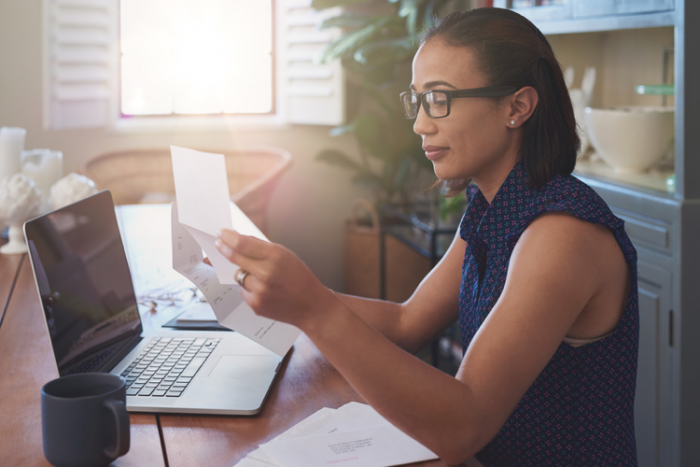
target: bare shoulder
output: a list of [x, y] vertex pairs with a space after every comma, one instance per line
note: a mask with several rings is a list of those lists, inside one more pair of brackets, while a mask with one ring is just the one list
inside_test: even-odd
[[566, 212], [558, 211], [551, 211], [538, 216], [526, 229], [522, 237], [525, 243], [546, 245], [548, 248], [561, 249], [575, 248], [579, 253], [588, 255], [598, 253], [604, 256], [612, 250], [622, 251], [613, 232], [607, 227], [602, 224], [589, 222], [578, 218]]
[[517, 275], [525, 274], [555, 281], [565, 290], [584, 292], [588, 297], [587, 303], [596, 304], [600, 299], [605, 302], [604, 307], [621, 299], [630, 273], [621, 248], [613, 232], [604, 225], [583, 220], [564, 212], [549, 212], [538, 217], [526, 228], [515, 247], [511, 261], [509, 271]]

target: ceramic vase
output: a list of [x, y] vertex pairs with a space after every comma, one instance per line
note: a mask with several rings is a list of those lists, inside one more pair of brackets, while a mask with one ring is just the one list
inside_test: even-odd
[[28, 252], [22, 229], [23, 223], [37, 214], [41, 203], [41, 196], [39, 191], [31, 180], [21, 173], [17, 173], [8, 178], [7, 177], [0, 181], [0, 217], [9, 227], [9, 243], [0, 247], [0, 254], [20, 254]]

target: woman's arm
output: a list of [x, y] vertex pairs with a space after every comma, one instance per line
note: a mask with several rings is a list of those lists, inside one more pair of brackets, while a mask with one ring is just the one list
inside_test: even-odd
[[411, 353], [416, 353], [435, 338], [458, 318], [458, 298], [461, 275], [461, 270], [466, 244], [457, 234], [450, 247], [441, 260], [423, 280], [409, 299], [403, 303], [396, 303], [341, 294], [336, 294], [340, 301], [371, 326], [401, 348]]
[[586, 304], [599, 292], [608, 278], [604, 273], [613, 257], [603, 246], [605, 233], [585, 222], [566, 216], [542, 216], [525, 231], [513, 252], [503, 293], [470, 345], [456, 378], [443, 373], [402, 350], [369, 325], [319, 282], [292, 253], [277, 245], [268, 244], [227, 231], [221, 235], [220, 250], [232, 261], [251, 272], [246, 281], [245, 299], [257, 313], [298, 326], [309, 336], [327, 358], [374, 408], [396, 426], [426, 446], [450, 464], [458, 464], [470, 458], [496, 435], [526, 391], [551, 358], [568, 330]]

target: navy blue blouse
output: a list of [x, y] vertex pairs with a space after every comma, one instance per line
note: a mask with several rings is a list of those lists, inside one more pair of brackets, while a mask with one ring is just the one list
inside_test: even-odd
[[613, 215], [606, 203], [589, 187], [573, 176], [556, 176], [539, 191], [528, 188], [526, 171], [522, 162], [518, 162], [490, 204], [473, 184], [466, 190], [470, 203], [460, 226], [460, 237], [467, 242], [460, 293], [460, 324], [463, 348], [465, 352], [477, 331], [500, 297], [505, 283], [510, 257], [517, 240], [534, 218], [546, 211], [564, 211], [586, 221], [605, 225], [614, 233], [632, 273], [632, 284], [626, 307], [618, 325], [610, 336], [580, 347], [561, 344], [550, 361], [525, 394], [495, 438], [475, 456], [486, 467], [541, 466], [637, 466], [633, 413], [635, 391], [639, 329], [636, 252], [624, 229], [623, 221]]

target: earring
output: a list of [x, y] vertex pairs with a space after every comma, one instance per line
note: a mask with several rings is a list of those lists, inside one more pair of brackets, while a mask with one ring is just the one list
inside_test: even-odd
[[510, 120], [510, 124], [513, 125], [515, 124], [515, 120]]

